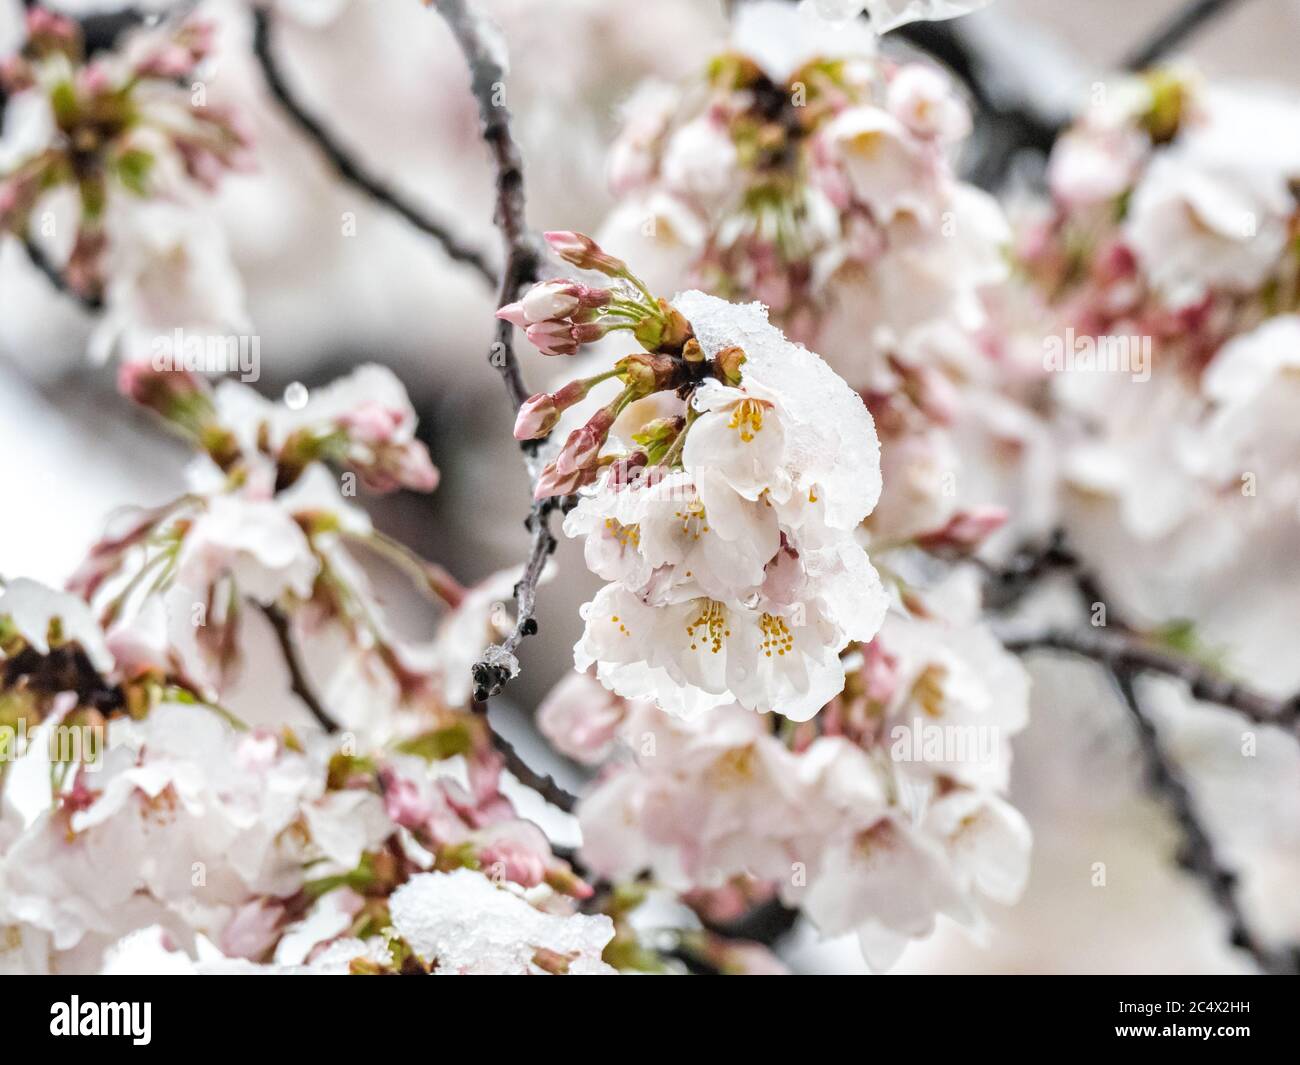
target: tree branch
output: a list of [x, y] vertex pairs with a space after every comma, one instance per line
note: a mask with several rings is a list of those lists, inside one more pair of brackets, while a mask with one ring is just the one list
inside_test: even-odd
[[[524, 289], [538, 280], [541, 257], [537, 243], [526, 224], [522, 159], [510, 127], [511, 115], [505, 104], [505, 62], [496, 49], [495, 32], [462, 0], [433, 0], [464, 54], [470, 73], [471, 89], [479, 108], [482, 137], [491, 154], [496, 174], [495, 223], [501, 234], [505, 258], [498, 295], [498, 308], [517, 300]], [[518, 668], [513, 654], [523, 638], [538, 631], [535, 613], [537, 584], [557, 543], [549, 525], [553, 511], [567, 506], [567, 499], [546, 499], [533, 502], [526, 526], [533, 537], [523, 576], [515, 588], [516, 624], [512, 634], [473, 667], [476, 700], [481, 701], [499, 693]], [[513, 345], [514, 328], [509, 322], [498, 320], [488, 362], [500, 373], [515, 412], [529, 396]], [[531, 484], [536, 483], [538, 449], [542, 441], [526, 441], [522, 446]]]
[[[505, 766], [520, 783], [538, 793], [545, 801], [567, 813], [572, 813], [578, 804], [578, 797], [561, 786], [551, 775], [539, 773], [531, 768], [508, 740], [488, 723], [493, 748], [503, 757]], [[474, 711], [487, 719], [487, 705], [481, 702], [475, 702]]]
[[1225, 12], [1239, 0], [1192, 0], [1159, 26], [1152, 36], [1132, 49], [1120, 63], [1122, 69], [1130, 71], [1140, 71], [1153, 65], [1184, 43], [1206, 23]]
[[1137, 727], [1140, 745], [1151, 787], [1168, 802], [1183, 838], [1178, 855], [1179, 864], [1203, 883], [1215, 904], [1227, 918], [1231, 945], [1248, 951], [1265, 973], [1292, 974], [1300, 972], [1300, 950], [1272, 951], [1257, 939], [1247, 923], [1236, 896], [1237, 876], [1220, 861], [1207, 831], [1197, 815], [1194, 802], [1178, 766], [1166, 756], [1153, 723], [1144, 712], [1134, 686], [1135, 667], [1111, 666], [1108, 671]]
[[[501, 234], [505, 257], [498, 293], [498, 308], [515, 301], [525, 287], [537, 281], [541, 255], [526, 223], [522, 159], [510, 129], [511, 115], [505, 103], [505, 71], [502, 58], [494, 51], [495, 31], [485, 27], [481, 17], [472, 11], [465, 0], [434, 0], [435, 6], [447, 24], [466, 59], [471, 74], [471, 90], [477, 102], [481, 121], [481, 136], [491, 152], [496, 173], [496, 203], [493, 218]], [[500, 371], [516, 412], [529, 395], [513, 347], [513, 325], [502, 320], [497, 322], [496, 339], [489, 353], [489, 362]]]
[[1113, 634], [1102, 630], [1051, 631], [1003, 641], [1008, 650], [1020, 654], [1039, 649], [1052, 649], [1084, 657], [1103, 665], [1113, 672], [1153, 673], [1177, 679], [1186, 684], [1192, 697], [1234, 710], [1255, 723], [1274, 726], [1290, 731], [1300, 739], [1300, 696], [1284, 700], [1272, 698], [1224, 676], [1198, 661], [1144, 642], [1137, 636]]
[[314, 142], [341, 178], [395, 213], [419, 231], [433, 238], [451, 259], [469, 266], [490, 285], [496, 282], [496, 272], [483, 253], [468, 244], [445, 224], [432, 218], [368, 172], [360, 161], [340, 143], [322, 122], [307, 111], [295, 96], [274, 54], [272, 19], [267, 9], [255, 5], [253, 9], [254, 27], [253, 50], [271, 93], [304, 134]]
[[273, 605], [264, 605], [260, 608], [274, 630], [286, 665], [290, 675], [291, 689], [301, 700], [317, 721], [327, 733], [336, 733], [341, 728], [324, 708], [312, 690], [292, 639], [287, 618], [279, 608]]

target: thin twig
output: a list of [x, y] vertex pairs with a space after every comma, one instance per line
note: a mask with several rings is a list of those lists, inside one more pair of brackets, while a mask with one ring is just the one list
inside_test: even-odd
[[1139, 741], [1150, 785], [1155, 792], [1167, 800], [1182, 835], [1182, 844], [1178, 853], [1178, 863], [1203, 883], [1215, 904], [1227, 919], [1231, 945], [1249, 952], [1265, 973], [1292, 974], [1300, 971], [1300, 950], [1273, 951], [1264, 945], [1250, 929], [1236, 895], [1237, 875], [1223, 864], [1216, 852], [1212, 840], [1197, 814], [1194, 802], [1180, 769], [1164, 752], [1154, 724], [1144, 711], [1134, 686], [1135, 668], [1121, 666], [1108, 671], [1138, 729]]
[[103, 300], [100, 295], [82, 292], [71, 285], [63, 273], [34, 241], [29, 238], [21, 238], [21, 242], [31, 263], [45, 276], [56, 290], [81, 304], [86, 311], [97, 312], [103, 308]]
[[288, 619], [280, 609], [273, 605], [263, 605], [261, 609], [274, 630], [286, 665], [290, 675], [291, 689], [301, 700], [327, 733], [337, 733], [341, 727], [324, 708], [314, 693], [298, 655], [291, 636]]
[[[506, 769], [522, 784], [539, 794], [546, 802], [567, 813], [572, 813], [578, 804], [578, 797], [564, 788], [550, 775], [537, 772], [528, 765], [512, 744], [488, 723], [493, 747], [504, 759]], [[487, 707], [482, 703], [476, 703], [474, 709], [486, 719]]]
[[307, 111], [294, 94], [274, 54], [272, 20], [269, 11], [261, 7], [254, 7], [253, 49], [271, 93], [304, 134], [315, 143], [340, 177], [398, 215], [419, 231], [431, 237], [440, 244], [449, 258], [469, 266], [490, 285], [496, 283], [496, 271], [483, 252], [472, 247], [447, 226], [413, 205], [400, 194], [369, 173], [355, 155], [343, 146], [325, 124]]
[[1232, 709], [1255, 723], [1275, 726], [1300, 735], [1300, 698], [1280, 699], [1272, 698], [1224, 676], [1203, 663], [1143, 641], [1135, 635], [1113, 633], [1099, 630], [1049, 631], [1005, 640], [1005, 647], [1016, 654], [1044, 648], [1062, 651], [1095, 661], [1115, 672], [1129, 671], [1160, 674], [1186, 683], [1193, 698]]
[[[526, 223], [522, 158], [510, 129], [510, 114], [504, 99], [505, 75], [503, 61], [495, 47], [495, 34], [463, 0], [435, 0], [435, 5], [457, 41], [469, 67], [472, 92], [479, 106], [482, 138], [490, 150], [496, 174], [496, 198], [494, 220], [503, 240], [504, 262], [498, 296], [498, 308], [516, 300], [524, 288], [538, 280], [541, 260], [537, 242]], [[566, 506], [567, 499], [544, 499], [533, 503], [526, 524], [533, 539], [524, 572], [515, 589], [516, 621], [512, 634], [473, 667], [476, 701], [499, 693], [518, 668], [513, 655], [523, 638], [538, 632], [535, 613], [537, 585], [557, 542], [550, 528], [551, 513]], [[516, 412], [529, 395], [513, 345], [513, 325], [503, 320], [498, 320], [488, 362], [499, 371]], [[539, 440], [522, 445], [531, 483], [536, 483]]]
[[[496, 31], [486, 28], [481, 19], [464, 0], [435, 0], [435, 6], [446, 22], [465, 57], [471, 76], [471, 91], [477, 101], [481, 122], [481, 136], [491, 152], [496, 173], [496, 199], [494, 219], [503, 239], [504, 263], [499, 286], [498, 308], [516, 300], [524, 288], [538, 280], [540, 257], [535, 239], [526, 224], [522, 158], [510, 129], [511, 115], [505, 103], [505, 68], [496, 48]], [[503, 320], [497, 322], [496, 339], [489, 353], [489, 362], [500, 371], [516, 412], [529, 395], [513, 347], [513, 325]]]
[[1132, 71], [1140, 71], [1158, 62], [1181, 45], [1204, 25], [1233, 6], [1239, 0], [1194, 0], [1178, 10], [1166, 21], [1162, 23], [1150, 37], [1131, 50], [1121, 62], [1121, 69]]

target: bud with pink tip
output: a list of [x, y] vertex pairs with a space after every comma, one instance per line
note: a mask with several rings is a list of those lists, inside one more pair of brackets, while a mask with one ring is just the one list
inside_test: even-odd
[[571, 231], [550, 231], [545, 234], [545, 238], [557, 255], [569, 263], [582, 269], [590, 269], [612, 277], [622, 277], [628, 275], [628, 267], [624, 262], [606, 253], [589, 236]]
[[549, 434], [558, 422], [562, 412], [584, 399], [595, 385], [608, 378], [612, 374], [601, 374], [588, 378], [581, 378], [568, 383], [553, 394], [542, 393], [532, 396], [522, 404], [515, 423], [514, 435], [517, 440], [539, 439]]
[[538, 480], [534, 495], [537, 500], [556, 495], [570, 494], [595, 479], [599, 469], [599, 455], [615, 419], [615, 411], [607, 406], [596, 412], [586, 424], [572, 432], [554, 461], [545, 468]]
[[568, 322], [560, 320], [537, 322], [528, 326], [526, 332], [527, 339], [544, 355], [553, 356], [575, 354], [579, 343], [574, 337], [574, 328]]
[[548, 435], [559, 421], [561, 412], [555, 404], [554, 397], [545, 392], [529, 397], [521, 406], [517, 415], [513, 433], [516, 440], [524, 441], [542, 438]]
[[530, 322], [567, 318], [579, 309], [581, 285], [560, 278], [534, 285], [524, 296], [520, 302], [525, 318]]
[[930, 551], [953, 550], [965, 553], [977, 549], [987, 537], [1004, 525], [1008, 517], [1008, 509], [995, 505], [985, 505], [957, 512], [942, 528], [917, 536], [916, 541], [919, 546]]

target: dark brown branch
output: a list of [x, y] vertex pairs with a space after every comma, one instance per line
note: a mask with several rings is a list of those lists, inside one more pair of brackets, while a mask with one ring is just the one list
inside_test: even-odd
[[1135, 724], [1150, 786], [1167, 801], [1182, 836], [1178, 863], [1202, 882], [1215, 904], [1227, 919], [1231, 945], [1249, 952], [1264, 973], [1293, 974], [1300, 972], [1300, 949], [1274, 951], [1261, 942], [1250, 929], [1236, 895], [1237, 875], [1220, 861], [1208, 832], [1197, 815], [1195, 804], [1179, 767], [1166, 756], [1154, 724], [1145, 713], [1134, 686], [1135, 668], [1122, 666], [1108, 669]]
[[1193, 698], [1232, 709], [1255, 723], [1280, 727], [1300, 737], [1300, 697], [1283, 700], [1272, 698], [1224, 676], [1203, 663], [1144, 641], [1140, 637], [1098, 630], [1052, 631], [1006, 640], [1005, 647], [1014, 653], [1024, 653], [1038, 649], [1058, 650], [1098, 662], [1114, 672], [1154, 673], [1179, 680], [1186, 684]]
[[[526, 224], [522, 158], [510, 129], [510, 113], [504, 101], [505, 71], [481, 19], [464, 0], [435, 0], [435, 5], [457, 41], [469, 67], [472, 92], [479, 106], [482, 137], [490, 152], [496, 175], [496, 201], [493, 219], [503, 238], [504, 262], [498, 296], [498, 308], [516, 300], [525, 288], [538, 280], [541, 258], [537, 242]], [[526, 525], [531, 534], [531, 548], [524, 572], [515, 589], [516, 625], [510, 636], [473, 667], [475, 699], [480, 701], [499, 693], [518, 668], [513, 655], [523, 638], [538, 631], [535, 613], [537, 584], [557, 543], [549, 525], [553, 511], [564, 506], [566, 500], [548, 499], [534, 502]], [[503, 320], [498, 320], [488, 362], [500, 372], [513, 408], [516, 412], [529, 395], [513, 345], [513, 325]], [[532, 484], [537, 480], [536, 458], [539, 441], [529, 441], [522, 445]]]
[[308, 112], [296, 97], [275, 57], [272, 36], [271, 14], [264, 8], [254, 7], [253, 49], [271, 93], [304, 134], [315, 143], [340, 177], [398, 215], [416, 229], [437, 241], [450, 259], [469, 266], [490, 285], [496, 283], [496, 272], [484, 253], [468, 244], [445, 224], [431, 217], [367, 171], [363, 165], [320, 120]]
[[290, 632], [288, 619], [278, 607], [271, 605], [260, 607], [274, 630], [291, 680], [291, 689], [301, 700], [317, 721], [327, 733], [337, 733], [340, 727], [324, 708], [314, 693], [301, 662]]
[[1121, 62], [1122, 70], [1140, 71], [1158, 62], [1187, 41], [1190, 37], [1212, 19], [1224, 13], [1239, 0], [1194, 0], [1181, 8], [1158, 27], [1152, 36], [1131, 50]]
[[[512, 744], [489, 724], [489, 731], [494, 749], [503, 757], [506, 769], [522, 784], [539, 794], [545, 801], [567, 813], [572, 813], [578, 804], [578, 797], [564, 788], [550, 775], [537, 772], [528, 765]], [[487, 706], [476, 701], [474, 709], [487, 720]]]

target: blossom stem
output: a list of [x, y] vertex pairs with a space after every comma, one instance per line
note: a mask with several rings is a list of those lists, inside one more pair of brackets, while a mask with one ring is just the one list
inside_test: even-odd
[[317, 118], [308, 112], [294, 94], [274, 54], [272, 18], [268, 10], [260, 6], [253, 6], [254, 27], [253, 50], [271, 93], [304, 134], [314, 142], [342, 179], [393, 211], [416, 229], [437, 241], [451, 260], [467, 265], [490, 286], [496, 282], [496, 271], [484, 253], [468, 244], [447, 225], [414, 206], [402, 196], [368, 172], [356, 156], [341, 145], [335, 135]]
[[422, 558], [404, 544], [377, 530], [373, 530], [367, 535], [350, 537], [364, 544], [389, 561], [413, 579], [418, 586], [431, 592], [450, 608], [454, 609], [460, 605], [466, 594], [466, 590], [455, 577], [442, 566]]

